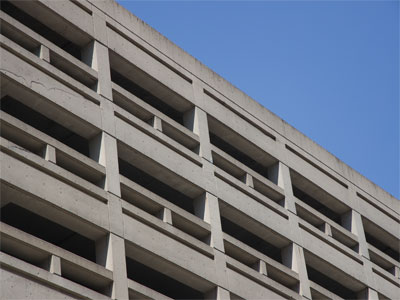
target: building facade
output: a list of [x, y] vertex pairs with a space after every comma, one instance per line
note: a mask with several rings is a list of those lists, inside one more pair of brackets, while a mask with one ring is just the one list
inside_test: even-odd
[[399, 201], [349, 167], [220, 77], [113, 1], [73, 0], [1, 1], [1, 227], [1, 299], [400, 299], [399, 247], [400, 211]]

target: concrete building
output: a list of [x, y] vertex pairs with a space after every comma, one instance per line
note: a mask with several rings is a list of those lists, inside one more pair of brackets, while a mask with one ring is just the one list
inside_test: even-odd
[[399, 258], [400, 202], [241, 92], [113, 1], [85, 0], [1, 1], [1, 290], [0, 299], [343, 299], [400, 299]]

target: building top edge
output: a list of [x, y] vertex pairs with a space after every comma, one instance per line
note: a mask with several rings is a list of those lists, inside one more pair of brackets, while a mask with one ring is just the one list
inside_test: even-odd
[[208, 86], [219, 95], [231, 102], [233, 106], [237, 106], [271, 129], [283, 139], [288, 141], [294, 144], [323, 164], [345, 180], [357, 187], [375, 200], [380, 202], [398, 215], [400, 211], [400, 201], [395, 197], [349, 166], [328, 151], [249, 96], [226, 80], [195, 58], [136, 16], [119, 4], [113, 0], [82, 0], [86, 1], [98, 9], [110, 18], [124, 27], [162, 55], [173, 61]]

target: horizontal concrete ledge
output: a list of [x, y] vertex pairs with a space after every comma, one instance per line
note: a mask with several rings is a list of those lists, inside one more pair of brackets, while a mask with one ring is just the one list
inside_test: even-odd
[[[364, 264], [363, 263], [361, 256], [357, 253], [346, 246], [339, 242], [335, 239], [327, 235], [307, 222], [301, 219], [299, 219], [299, 227], [304, 230], [304, 231], [309, 233], [316, 238], [322, 241], [327, 245], [339, 251], [343, 254], [347, 256], [356, 262], [360, 264]], [[306, 249], [308, 249], [307, 243], [302, 246]]]
[[398, 299], [400, 289], [397, 284], [393, 283], [375, 272], [372, 273], [372, 278], [374, 281], [374, 286], [370, 287], [375, 290], [377, 290], [376, 291], [389, 299]]
[[165, 55], [156, 48], [152, 47], [148, 47], [149, 45], [146, 41], [141, 39], [130, 30], [117, 21], [113, 18], [110, 18], [107, 13], [105, 16], [107, 27], [128, 41], [165, 66], [189, 83], [193, 83], [192, 76], [188, 71]]
[[289, 299], [301, 299], [301, 296], [297, 293], [288, 288], [283, 285], [252, 269], [246, 266], [232, 258], [228, 256], [226, 256], [227, 267], [258, 283], [266, 288], [271, 290], [278, 294], [288, 298]]
[[197, 165], [202, 167], [202, 163], [200, 157], [192, 151], [182, 145], [175, 140], [157, 130], [152, 126], [131, 114], [117, 106], [114, 106], [115, 114], [116, 117], [127, 124], [134, 127], [139, 130], [149, 135], [157, 141], [168, 147], [172, 150], [176, 152]]
[[7, 254], [0, 252], [0, 264], [1, 268], [11, 270], [15, 272], [31, 278], [53, 288], [66, 292], [75, 296], [81, 299], [99, 299], [110, 300], [110, 298], [94, 291], [81, 285], [59, 276], [51, 273], [38, 267], [31, 265], [23, 261], [13, 257]]
[[[195, 250], [208, 257], [213, 258], [214, 254], [213, 250], [210, 246], [203, 242], [195, 238], [191, 235], [169, 224], [164, 222], [158, 218], [124, 201], [122, 204], [122, 207], [124, 214], [137, 220], [138, 220], [154, 229], [179, 242]], [[129, 229], [125, 228], [125, 231], [129, 233]]]
[[238, 249], [238, 251], [242, 251], [246, 253], [245, 255], [254, 257], [265, 262], [267, 266], [267, 274], [271, 273], [275, 274], [278, 277], [282, 278], [282, 280], [286, 282], [290, 285], [294, 285], [299, 282], [299, 277], [298, 273], [290, 269], [284, 265], [278, 262], [263, 254], [249, 246], [225, 233], [223, 233], [224, 242], [225, 241]]
[[47, 144], [53, 147], [58, 151], [78, 161], [86, 167], [98, 173], [105, 175], [105, 167], [93, 160], [61, 142], [58, 140], [42, 132], [12, 116], [2, 111], [0, 119], [5, 128], [5, 124], [16, 132], [13, 132], [14, 138], [18, 138], [20, 135], [25, 137], [22, 138], [28, 139], [28, 135], [31, 140], [37, 143]]
[[399, 267], [400, 269], [400, 262], [391, 257], [371, 244], [367, 243], [369, 252], [371, 257], [371, 252], [379, 257], [379, 259], [384, 260], [386, 264], [387, 264]]
[[[79, 233], [93, 240], [96, 240], [104, 235], [109, 228], [109, 223], [107, 205], [71, 186], [2, 152], [0, 152], [1, 163], [5, 170], [1, 174], [1, 189], [2, 203], [6, 200], [22, 207], [50, 220]], [[18, 174], [9, 171], [17, 168], [22, 173]], [[44, 160], [45, 163], [53, 164]]]
[[395, 276], [386, 270], [377, 265], [373, 263], [372, 264], [372, 269], [375, 274], [377, 274], [383, 278], [387, 280], [399, 288], [400, 288], [400, 279], [395, 277]]
[[322, 287], [316, 283], [312, 281], [309, 281], [311, 290], [312, 290], [313, 300], [315, 296], [315, 298], [318, 299], [322, 298], [323, 300], [326, 296], [327, 299], [338, 300], [344, 300], [344, 299], [329, 291]]
[[[122, 175], [120, 175], [121, 188], [122, 187], [128, 190], [132, 193], [132, 198], [145, 197], [144, 201], [153, 202], [161, 208], [164, 207], [171, 210], [173, 213], [178, 215], [189, 222], [194, 224], [199, 227], [204, 231], [211, 232], [211, 225], [207, 223], [198, 217], [188, 212], [167, 200], [161, 197], [147, 189], [132, 181]], [[126, 200], [129, 202], [129, 199], [123, 199]]]
[[361, 192], [356, 192], [356, 195], [367, 203], [375, 208], [395, 221], [395, 222], [400, 223], [400, 215], [399, 211], [396, 211], [396, 207], [389, 207], [381, 203], [371, 199], [370, 196], [368, 196]]
[[194, 96], [192, 90], [192, 84], [174, 70], [167, 66], [165, 62], [161, 59], [159, 55], [153, 56], [146, 48], [139, 45], [127, 36], [122, 34], [106, 20], [106, 26], [110, 59], [110, 67], [125, 77], [126, 77], [148, 90], [151, 90], [153, 95], [160, 98], [167, 98], [170, 105], [182, 112], [184, 112], [190, 109], [194, 100]]
[[129, 293], [132, 297], [132, 299], [148, 299], [167, 300], [173, 300], [173, 299], [164, 295], [145, 286], [132, 280], [128, 279], [128, 283]]
[[211, 144], [211, 150], [216, 154], [236, 167], [240, 169], [245, 173], [249, 174], [255, 179], [265, 186], [265, 188], [267, 195], [264, 195], [275, 201], [281, 201], [284, 197], [284, 190], [269, 180], [265, 178], [248, 167], [232, 157], [228, 154], [216, 147]]
[[[138, 236], [132, 238], [128, 237], [125, 244], [126, 256], [131, 259], [135, 260], [168, 276], [172, 275], [174, 279], [192, 288], [204, 293], [209, 291], [219, 282], [216, 273], [216, 265], [213, 259], [211, 259], [183, 245], [179, 246], [176, 241], [154, 231], [154, 240], [150, 241], [146, 241], [144, 237]], [[154, 230], [148, 231], [145, 224], [136, 226], [143, 232], [149, 232]], [[163, 245], [163, 249], [154, 247], [156, 245]], [[126, 224], [134, 225], [137, 222], [127, 222]]]
[[283, 218], [288, 219], [288, 213], [286, 209], [272, 200], [266, 196], [258, 192], [241, 181], [217, 167], [216, 166], [214, 173], [215, 177], [219, 179], [228, 184], [234, 188], [242, 192], [254, 200], [268, 208]]
[[[161, 119], [165, 123], [179, 131], [184, 135], [188, 136], [191, 139], [199, 143], [199, 138], [197, 134], [194, 133], [188, 129], [166, 115], [136, 96], [131, 93], [120, 86], [112, 82], [112, 89], [118, 96], [123, 98], [127, 101], [141, 108], [148, 114], [155, 116]], [[141, 112], [142, 114], [145, 112]]]
[[43, 60], [39, 57], [32, 53], [5, 37], [1, 35], [0, 43], [3, 48], [4, 49], [8, 50], [10, 54], [12, 54], [33, 66], [47, 75], [51, 77], [80, 95], [80, 96], [93, 103], [99, 105], [102, 101], [100, 96], [96, 92], [84, 85], [84, 84], [68, 75], [56, 67]]
[[76, 44], [82, 46], [86, 45], [90, 40], [94, 33], [93, 23], [91, 16], [87, 9], [82, 9], [86, 5], [78, 5], [71, 1], [69, 1], [60, 5], [52, 1], [44, 0], [40, 0], [31, 3], [31, 1], [23, 2], [18, 2], [16, 6], [27, 13], [32, 15], [36, 14], [42, 16], [41, 22], [56, 32], [57, 32]]
[[98, 76], [98, 72], [87, 65], [59, 47], [47, 39], [38, 34], [23, 24], [14, 19], [2, 11], [0, 13], [0, 19], [3, 21], [2, 26], [6, 26], [10, 27], [14, 30], [16, 34], [25, 36], [25, 39], [30, 39], [29, 43], [31, 43], [38, 46], [43, 45], [51, 51], [67, 60], [69, 64], [73, 65], [83, 73], [83, 76], [87, 76], [93, 80], [97, 80]]
[[294, 196], [295, 200], [296, 206], [299, 216], [299, 208], [304, 210], [307, 213], [311, 215], [314, 220], [318, 220], [321, 224], [325, 223], [329, 225], [339, 236], [340, 233], [341, 238], [340, 242], [347, 246], [356, 246], [358, 243], [358, 237], [337, 223], [333, 221], [324, 215]]
[[76, 175], [58, 166], [51, 162], [47, 161], [40, 157], [11, 142], [4, 139], [5, 138], [0, 138], [0, 147], [1, 151], [10, 155], [49, 175], [54, 177], [91, 196], [104, 203], [108, 203], [107, 197], [107, 193], [102, 189]]
[[34, 258], [33, 252], [39, 253], [44, 256], [49, 255], [54, 255], [62, 259], [66, 263], [73, 265], [79, 266], [79, 268], [86, 269], [91, 277], [95, 277], [99, 280], [111, 282], [113, 278], [112, 272], [97, 264], [75, 254], [57, 246], [36, 237], [0, 221], [0, 231], [2, 235], [2, 242], [3, 246], [12, 240], [13, 244], [18, 247], [14, 249], [21, 255], [25, 255], [30, 258]]

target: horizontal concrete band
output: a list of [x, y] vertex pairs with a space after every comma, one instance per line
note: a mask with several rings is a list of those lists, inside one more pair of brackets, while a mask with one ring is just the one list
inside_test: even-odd
[[229, 299], [314, 299], [324, 298], [395, 299], [400, 297], [399, 233], [400, 229], [399, 201], [379, 188], [231, 85], [113, 1], [62, 0], [58, 1], [6, 1], [1, 10], [1, 157], [1, 277], [0, 299], [172, 299], [176, 298]]

